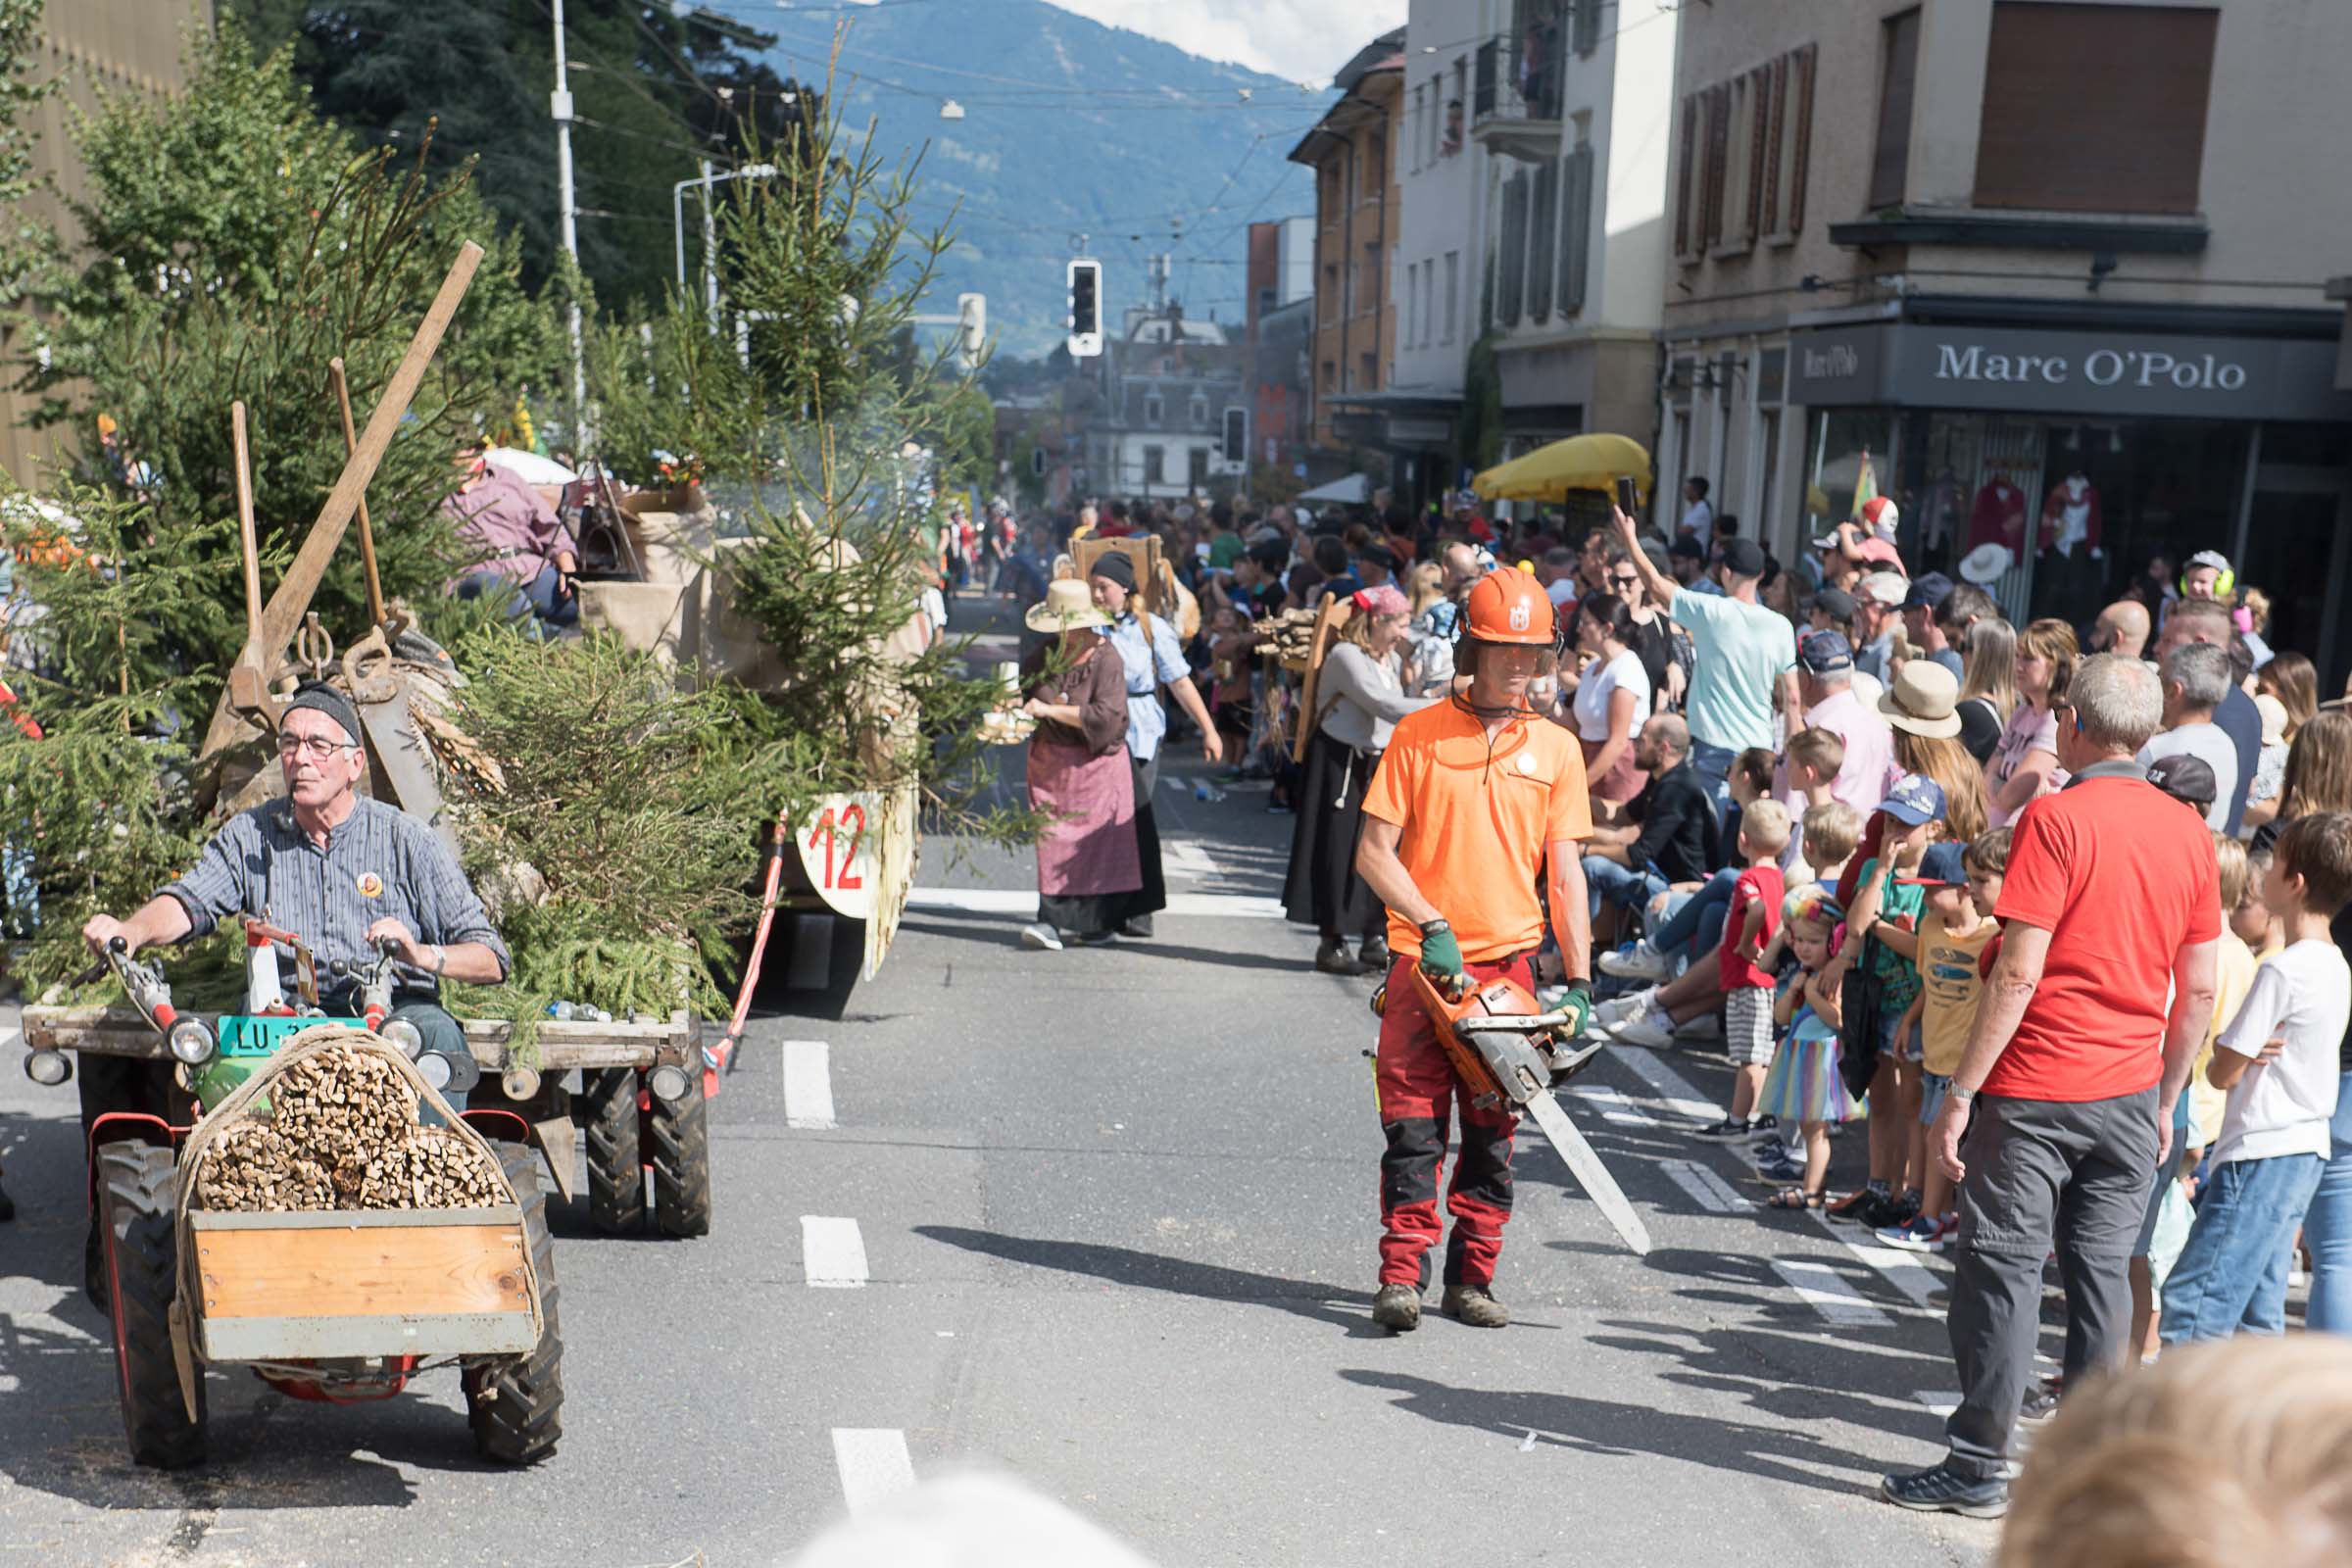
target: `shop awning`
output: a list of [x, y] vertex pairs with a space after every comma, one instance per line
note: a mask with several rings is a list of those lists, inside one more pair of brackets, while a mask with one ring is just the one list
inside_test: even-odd
[[1560, 440], [1477, 474], [1472, 485], [1481, 498], [1561, 502], [1569, 490], [1611, 488], [1619, 477], [1631, 478], [1644, 500], [1649, 487], [1650, 458], [1642, 445], [1622, 435], [1591, 433]]

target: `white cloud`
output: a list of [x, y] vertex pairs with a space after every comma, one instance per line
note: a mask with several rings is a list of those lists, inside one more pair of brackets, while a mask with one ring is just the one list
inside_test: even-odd
[[1207, 58], [1230, 62], [1293, 80], [1323, 87], [1342, 65], [1373, 37], [1405, 22], [1406, 0], [1050, 0], [1054, 5], [1108, 24], [1129, 28]]

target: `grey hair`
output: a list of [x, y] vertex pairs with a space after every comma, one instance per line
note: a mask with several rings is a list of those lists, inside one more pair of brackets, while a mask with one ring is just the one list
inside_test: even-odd
[[2189, 643], [2173, 650], [2162, 662], [2162, 676], [2166, 683], [2180, 686], [2183, 704], [2191, 710], [2211, 710], [2223, 701], [2232, 681], [2231, 662], [2228, 649], [2215, 644]]
[[2082, 661], [2076, 670], [2065, 699], [2085, 741], [2103, 750], [2135, 753], [2160, 729], [2163, 718], [2162, 687], [2154, 670], [2140, 661], [2117, 655], [2095, 655]]

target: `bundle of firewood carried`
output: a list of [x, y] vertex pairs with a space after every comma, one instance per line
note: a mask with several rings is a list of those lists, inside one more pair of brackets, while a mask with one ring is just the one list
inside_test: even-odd
[[1294, 673], [1303, 673], [1309, 665], [1317, 612], [1309, 609], [1294, 609], [1254, 622], [1252, 628], [1257, 636], [1272, 647], [1282, 667]]
[[449, 1128], [418, 1125], [418, 1094], [387, 1055], [377, 1051], [333, 1044], [289, 1065], [267, 1085], [268, 1115], [258, 1113], [224, 1128], [203, 1149], [197, 1163], [194, 1206], [217, 1210], [270, 1212], [309, 1210], [472, 1208], [494, 1206], [511, 1200], [500, 1171], [475, 1143]]

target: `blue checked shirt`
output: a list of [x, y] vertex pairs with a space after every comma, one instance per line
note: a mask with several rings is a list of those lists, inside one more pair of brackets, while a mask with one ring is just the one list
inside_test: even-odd
[[1138, 762], [1148, 762], [1154, 757], [1167, 728], [1166, 714], [1157, 694], [1157, 687], [1190, 678], [1190, 670], [1171, 623], [1154, 614], [1149, 645], [1133, 612], [1127, 612], [1105, 634], [1122, 659], [1126, 678], [1126, 697], [1129, 719], [1126, 740], [1128, 750]]
[[[483, 943], [497, 955], [503, 974], [511, 969], [511, 956], [446, 846], [424, 824], [376, 800], [358, 796], [354, 814], [333, 830], [322, 852], [298, 825], [288, 803], [277, 800], [241, 812], [224, 825], [190, 871], [162, 890], [183, 905], [192, 922], [191, 938], [209, 935], [224, 917], [261, 917], [305, 939], [323, 973], [330, 960], [373, 961], [365, 933], [379, 917], [397, 918], [424, 944]], [[439, 994], [431, 974], [403, 966], [397, 988], [406, 995]]]

